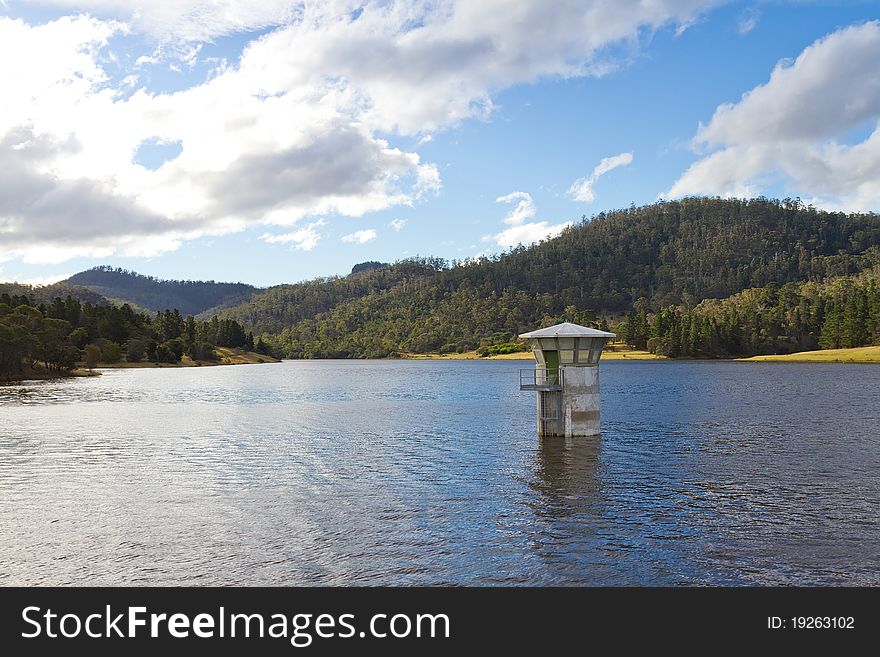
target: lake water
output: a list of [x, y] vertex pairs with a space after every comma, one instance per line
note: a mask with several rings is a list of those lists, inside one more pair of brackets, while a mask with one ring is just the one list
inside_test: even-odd
[[423, 584], [630, 585], [693, 585], [880, 584], [880, 366], [699, 362], [602, 363], [602, 438], [537, 441], [533, 393], [518, 391], [518, 369], [530, 363], [507, 361], [291, 361], [278, 365], [106, 371], [102, 377], [0, 386], [0, 584], [397, 585]]

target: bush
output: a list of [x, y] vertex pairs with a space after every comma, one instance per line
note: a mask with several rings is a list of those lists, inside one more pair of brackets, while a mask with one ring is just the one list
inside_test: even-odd
[[101, 352], [97, 346], [92, 344], [85, 345], [83, 356], [83, 363], [84, 367], [90, 370], [96, 366], [100, 360]]
[[158, 345], [156, 349], [156, 358], [157, 362], [170, 363], [176, 363], [180, 360], [180, 356], [172, 349], [172, 342], [170, 341]]
[[524, 343], [503, 343], [491, 345], [487, 349], [488, 353], [492, 355], [497, 355], [524, 352], [528, 351], [531, 349], [529, 345]]
[[163, 344], [168, 347], [175, 357], [175, 362], [179, 361], [185, 352], [186, 350], [186, 344], [183, 338], [179, 337], [167, 341]]
[[142, 360], [146, 354], [146, 345], [143, 341], [135, 339], [131, 339], [127, 342], [126, 349], [126, 357], [128, 362], [138, 362]]
[[88, 342], [89, 338], [89, 334], [87, 329], [83, 327], [78, 327], [69, 334], [69, 342], [78, 348], [83, 349]]
[[198, 361], [216, 360], [216, 355], [213, 348], [209, 343], [202, 342], [198, 342], [189, 346], [186, 352], [191, 359]]
[[63, 347], [60, 353], [57, 361], [60, 368], [64, 370], [70, 370], [75, 367], [80, 353], [80, 350], [74, 346], [70, 345]]
[[122, 357], [122, 350], [120, 345], [116, 342], [107, 340], [101, 350], [101, 361], [105, 363], [115, 363], [120, 361]]

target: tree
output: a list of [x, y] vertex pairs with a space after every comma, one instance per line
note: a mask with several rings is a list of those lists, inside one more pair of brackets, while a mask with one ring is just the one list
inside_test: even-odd
[[179, 360], [169, 346], [169, 343], [165, 342], [157, 346], [156, 353], [157, 362], [171, 363], [175, 363]]
[[70, 343], [79, 349], [83, 349], [88, 342], [89, 338], [88, 330], [84, 327], [78, 327], [70, 333], [69, 338]]
[[105, 363], [115, 363], [120, 361], [122, 356], [122, 352], [120, 344], [116, 342], [107, 340], [104, 345], [101, 351], [101, 360]]
[[835, 302], [825, 307], [825, 319], [822, 326], [819, 342], [822, 349], [836, 349], [841, 347], [842, 341], [842, 328], [841, 315], [839, 307]]
[[126, 358], [128, 362], [137, 362], [142, 361], [146, 353], [146, 344], [143, 340], [135, 339], [130, 339], [126, 345]]
[[95, 344], [89, 344], [84, 347], [83, 362], [83, 366], [90, 371], [97, 365], [101, 358], [101, 351]]

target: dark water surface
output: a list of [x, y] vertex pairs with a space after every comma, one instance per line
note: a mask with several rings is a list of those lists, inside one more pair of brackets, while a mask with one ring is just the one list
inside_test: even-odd
[[94, 378], [0, 386], [0, 584], [336, 584], [692, 585], [880, 584], [880, 367], [859, 365], [692, 362], [602, 363], [602, 438], [538, 442], [535, 432], [533, 393], [519, 392], [517, 370], [530, 364], [509, 361], [293, 361], [278, 365], [148, 370], [113, 370]]

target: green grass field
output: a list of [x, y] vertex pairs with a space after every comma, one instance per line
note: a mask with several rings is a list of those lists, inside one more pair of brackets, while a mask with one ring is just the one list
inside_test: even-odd
[[850, 363], [880, 363], [880, 346], [870, 346], [846, 349], [835, 349], [812, 351], [781, 355], [756, 356], [739, 360], [749, 362], [759, 361], [764, 362], [827, 362]]
[[[443, 354], [417, 354], [409, 353], [401, 356], [406, 359], [427, 360], [511, 360], [534, 361], [534, 357], [531, 351], [506, 354], [484, 357], [480, 357], [474, 350], [470, 352]], [[661, 356], [645, 351], [615, 346], [604, 350], [601, 357], [602, 360], [665, 360], [666, 356]]]

